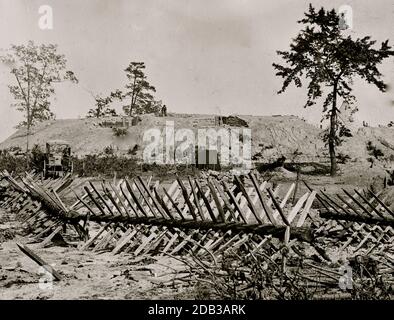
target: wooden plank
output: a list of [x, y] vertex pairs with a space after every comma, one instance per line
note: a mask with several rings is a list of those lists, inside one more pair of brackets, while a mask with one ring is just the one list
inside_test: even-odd
[[296, 227], [302, 227], [306, 218], [309, 213], [311, 207], [316, 195], [316, 191], [312, 191], [312, 192], [309, 196], [304, 208], [297, 222]]
[[[100, 193], [98, 191], [94, 185], [90, 180], [89, 183], [93, 190], [101, 201], [102, 201], [108, 210], [113, 216], [114, 214], [111, 208]], [[85, 190], [88, 191], [87, 187]]]
[[[91, 208], [87, 202], [86, 202], [75, 193], [74, 190], [72, 191], [79, 201], [92, 213], [90, 214], [96, 215], [96, 214], [92, 208]], [[85, 195], [88, 196], [88, 194]]]
[[231, 202], [234, 206], [235, 210], [239, 213], [239, 215], [242, 219], [244, 223], [247, 223], [247, 221], [238, 202], [232, 192], [224, 181], [222, 181], [222, 184], [225, 190], [225, 191], [229, 197], [231, 201]]
[[134, 254], [137, 255], [159, 234], [157, 234], [154, 232], [157, 230], [159, 229], [156, 226], [151, 228], [149, 236], [144, 238], [142, 241], [142, 242], [138, 248], [134, 251]]
[[189, 196], [185, 187], [183, 183], [179, 177], [177, 177], [177, 179], [178, 183], [181, 188], [183, 197], [189, 209], [189, 211], [192, 216], [194, 220], [197, 220], [197, 217], [194, 211], [195, 210], [192, 205], [190, 201]]
[[287, 218], [288, 218], [289, 223], [291, 224], [299, 211], [302, 207], [306, 200], [308, 199], [309, 193], [307, 192], [301, 197], [299, 199], [290, 212]]
[[233, 221], [237, 222], [239, 219], [236, 218], [235, 212], [230, 203], [225, 193], [222, 189], [218, 182], [215, 180], [213, 180], [214, 183], [216, 188], [218, 191], [220, 196], [223, 201], [225, 206], [228, 210], [229, 211]]
[[288, 226], [290, 226], [290, 223], [284, 214], [283, 210], [277, 202], [274, 195], [273, 195], [272, 191], [268, 188], [267, 190], [272, 200], [275, 207], [278, 211], [281, 216], [282, 219], [284, 223]]
[[121, 185], [121, 183], [118, 184], [118, 186], [114, 186], [111, 182], [108, 183], [113, 192], [117, 199], [119, 203], [120, 203], [124, 210], [125, 216], [130, 216], [128, 212], [129, 211], [127, 203], [126, 203], [122, 200], [122, 196], [118, 189], [120, 189]]
[[365, 212], [368, 216], [373, 217], [373, 216], [359, 201], [348, 192], [344, 189], [342, 189], [346, 195], [348, 195], [353, 201], [355, 203]]
[[289, 188], [287, 192], [280, 205], [283, 209], [284, 208], [289, 198], [295, 187], [295, 183], [292, 183]]
[[136, 195], [135, 195], [133, 190], [128, 180], [128, 179], [125, 178], [125, 180], [126, 186], [129, 192], [129, 193], [132, 197], [137, 206], [138, 209], [142, 212], [144, 216], [148, 217], [149, 216], [148, 214], [140, 202]]
[[132, 180], [137, 188], [145, 203], [154, 217], [158, 217], [158, 216], [155, 211], [151, 203], [141, 188], [136, 182], [135, 180]]
[[386, 206], [384, 202], [379, 199], [377, 195], [375, 195], [370, 189], [369, 191], [371, 194], [388, 213], [394, 217], [394, 213], [390, 210], [391, 209], [387, 207], [389, 206]]
[[[275, 197], [279, 194], [280, 186], [281, 185], [278, 185], [274, 188], [273, 193], [275, 196]], [[271, 198], [268, 198], [267, 203], [266, 201], [267, 206], [271, 207], [273, 203]], [[266, 181], [264, 181], [265, 183], [264, 188], [263, 190], [260, 186], [260, 190], [263, 191], [264, 191], [266, 183]]]
[[179, 233], [179, 229], [173, 229], [176, 231], [168, 242], [160, 255], [161, 256], [168, 251], [177, 239], [179, 236], [178, 231]]
[[379, 212], [380, 211], [376, 209], [376, 207], [371, 204], [370, 201], [369, 201], [364, 197], [363, 197], [361, 193], [360, 193], [355, 189], [354, 188], [355, 193], [366, 203], [367, 203], [370, 208], [379, 216], [382, 218], [385, 218], [384, 215], [383, 215]]
[[[170, 195], [172, 195], [176, 192], [177, 188], [177, 182], [175, 179], [171, 185], [168, 191], [169, 196]], [[166, 195], [163, 197], [163, 201], [165, 202], [169, 209], [171, 209], [171, 205], [170, 201]]]
[[[157, 200], [159, 204], [163, 209], [166, 215], [171, 219], [175, 219], [171, 212], [168, 208], [164, 200], [160, 196], [157, 191], [156, 187], [154, 187], [154, 193]], [[167, 198], [168, 200], [168, 197]]]
[[39, 248], [43, 248], [44, 247], [52, 240], [55, 235], [63, 229], [63, 225], [59, 225], [50, 235], [39, 244], [38, 245], [37, 247]]
[[217, 209], [219, 213], [220, 220], [223, 222], [225, 222], [225, 216], [223, 208], [220, 203], [219, 198], [217, 194], [214, 186], [212, 183], [210, 178], [209, 177], [207, 183], [211, 194], [215, 203]]
[[197, 187], [203, 201], [210, 217], [213, 222], [217, 222], [217, 219], [207, 198], [207, 196], [205, 195], [203, 190], [202, 187], [197, 179], [195, 179], [195, 183]]
[[122, 211], [120, 207], [116, 201], [113, 197], [110, 190], [105, 186], [103, 184], [103, 189], [105, 193], [105, 194], [116, 209], [119, 213], [120, 216], [125, 216]]
[[[152, 199], [153, 203], [157, 210], [164, 219], [166, 216], [163, 209], [160, 205], [156, 199], [153, 195], [148, 186], [146, 185], [145, 184], [143, 180], [139, 175], [138, 177], [137, 177], [140, 182], [150, 198]], [[157, 195], [156, 193], [156, 197], [159, 197], [158, 193]]]
[[141, 226], [137, 226], [136, 228], [128, 228], [121, 238], [117, 243], [115, 247], [112, 252], [114, 255], [118, 253], [142, 228]]
[[91, 238], [86, 242], [80, 246], [79, 250], [83, 251], [84, 250], [88, 248], [99, 236], [103, 233], [112, 222], [109, 222], [107, 223], [99, 229], [97, 233]]
[[[131, 201], [122, 187], [122, 185], [121, 184], [119, 188], [125, 199], [132, 210], [134, 212], [135, 216], [139, 217], [137, 210], [131, 202]], [[127, 211], [128, 216], [131, 217], [132, 215]], [[127, 186], [126, 187], [127, 189]]]
[[198, 230], [194, 230], [188, 235], [187, 235], [183, 232], [181, 233], [185, 235], [184, 239], [169, 253], [173, 255], [175, 254], [183, 248], [189, 241], [192, 237], [192, 236], [198, 232]]
[[178, 214], [181, 218], [183, 220], [185, 220], [185, 216], [184, 218], [182, 211], [180, 210], [175, 202], [165, 188], [163, 186], [163, 190], [167, 197], [170, 201], [172, 205], [176, 210]]
[[[349, 212], [347, 209], [340, 205], [335, 201], [327, 195], [322, 191], [320, 191], [322, 195], [327, 199], [326, 204], [335, 211], [342, 211], [346, 213], [344, 214], [349, 214]], [[345, 204], [350, 208], [355, 211], [354, 207], [353, 207], [341, 197], [337, 193], [337, 197]], [[356, 212], [358, 215], [357, 209]]]
[[189, 175], [188, 178], [188, 179], [190, 187], [192, 191], [194, 202], [197, 208], [197, 210], [202, 220], [205, 220], [203, 212], [201, 207], [200, 204], [199, 200], [191, 179]]
[[263, 222], [259, 216], [258, 217], [257, 211], [245, 188], [242, 183], [238, 177], [239, 176], [235, 176], [235, 179], [239, 188], [241, 191], [241, 192], [246, 199], [249, 207], [257, 221], [261, 224], [263, 223]]
[[84, 188], [90, 198], [96, 206], [100, 211], [102, 215], [106, 215], [104, 208], [103, 208], [99, 202], [98, 202], [90, 191], [88, 187], [84, 186]]
[[277, 225], [277, 222], [273, 216], [273, 215], [269, 206], [266, 205], [264, 197], [262, 192], [259, 187], [256, 177], [254, 176], [252, 172], [250, 172], [249, 175], [256, 191], [263, 209], [269, 220], [273, 225]]

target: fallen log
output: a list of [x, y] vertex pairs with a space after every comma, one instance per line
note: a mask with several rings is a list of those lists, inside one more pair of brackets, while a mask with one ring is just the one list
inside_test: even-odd
[[[107, 222], [135, 225], [145, 224], [155, 226], [164, 226], [172, 228], [189, 229], [210, 230], [221, 231], [225, 232], [229, 230], [237, 232], [252, 233], [257, 234], [262, 236], [267, 235], [271, 235], [278, 238], [283, 238], [286, 230], [286, 226], [274, 226], [271, 224], [252, 224], [228, 222], [217, 222], [188, 219], [183, 220], [179, 219], [171, 219], [151, 217], [129, 217], [121, 216], [102, 215], [98, 216], [90, 216], [90, 221], [100, 223], [109, 223]], [[312, 232], [309, 228], [303, 227], [295, 227], [291, 229], [291, 237], [304, 241], [309, 242], [313, 241]], [[85, 219], [85, 214], [79, 214], [75, 211], [73, 216], [68, 216], [65, 220], [70, 223], [77, 223], [80, 221]]]
[[394, 219], [392, 218], [384, 218], [376, 216], [370, 217], [372, 216], [364, 216], [353, 214], [347, 214], [329, 211], [324, 211], [320, 213], [321, 217], [326, 219], [347, 221], [358, 222], [375, 225], [389, 226], [394, 227]]

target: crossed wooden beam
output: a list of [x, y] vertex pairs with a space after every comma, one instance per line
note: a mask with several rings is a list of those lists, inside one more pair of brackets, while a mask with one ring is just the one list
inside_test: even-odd
[[[190, 177], [184, 182], [178, 176], [168, 189], [156, 183], [154, 184], [139, 177], [135, 179], [122, 179], [115, 183], [104, 181], [100, 183], [87, 183], [83, 188], [83, 193], [79, 195], [75, 193], [76, 201], [68, 208], [63, 202], [59, 194], [69, 193], [72, 183], [70, 177], [43, 183], [27, 172], [19, 184], [18, 192], [28, 194], [27, 202], [35, 201], [40, 203], [40, 207], [33, 210], [27, 215], [27, 221], [34, 226], [35, 238], [50, 233], [42, 243], [46, 244], [66, 225], [71, 225], [84, 240], [80, 247], [86, 249], [92, 247], [94, 251], [113, 245], [115, 253], [134, 243], [139, 245], [136, 252], [142, 251], [141, 247], [152, 247], [147, 241], [153, 241], [157, 246], [178, 251], [188, 244], [193, 243], [193, 247], [201, 249], [216, 248], [220, 253], [224, 247], [230, 248], [239, 247], [246, 243], [257, 248], [266, 242], [266, 237], [284, 239], [286, 243], [290, 243], [290, 238], [305, 241], [312, 241], [311, 230], [303, 225], [308, 216], [316, 192], [305, 193], [293, 207], [287, 203], [296, 187], [292, 184], [283, 198], [279, 199], [279, 187], [271, 190], [266, 181], [259, 182], [253, 174], [249, 174], [249, 186], [236, 176], [232, 184], [210, 178], [200, 180]], [[94, 232], [93, 224], [98, 225], [100, 230], [88, 239], [88, 231]], [[24, 203], [22, 210], [30, 206]]]

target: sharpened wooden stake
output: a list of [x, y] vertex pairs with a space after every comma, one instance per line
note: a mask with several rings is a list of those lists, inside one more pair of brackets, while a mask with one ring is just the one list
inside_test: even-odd
[[62, 279], [61, 275], [48, 264], [42, 259], [37, 255], [30, 249], [28, 247], [21, 244], [16, 243], [19, 249], [30, 258], [45, 269], [47, 271], [58, 281], [60, 281]]
[[272, 191], [268, 188], [267, 190], [273, 202], [275, 207], [278, 211], [284, 223], [288, 226], [290, 226], [290, 224], [282, 209], [278, 203], [277, 202], [274, 195], [273, 195]]

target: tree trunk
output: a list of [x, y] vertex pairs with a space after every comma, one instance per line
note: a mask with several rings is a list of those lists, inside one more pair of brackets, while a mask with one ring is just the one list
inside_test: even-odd
[[30, 129], [30, 125], [31, 124], [27, 123], [27, 127], [26, 144], [26, 167], [28, 171], [29, 169], [30, 165], [29, 148], [29, 143]]
[[337, 122], [337, 110], [336, 106], [337, 102], [337, 83], [335, 83], [333, 89], [333, 100], [331, 112], [330, 117], [330, 127], [328, 143], [329, 145], [329, 149], [330, 161], [331, 165], [330, 174], [331, 176], [335, 176], [337, 171], [337, 164], [336, 160], [335, 143], [336, 132]]

